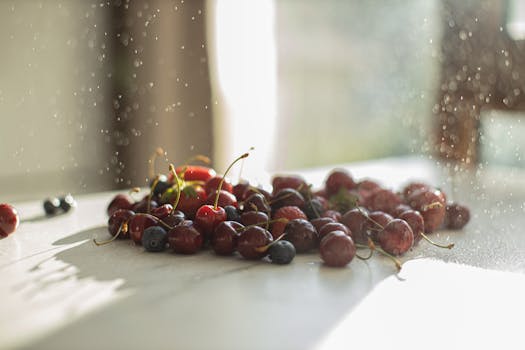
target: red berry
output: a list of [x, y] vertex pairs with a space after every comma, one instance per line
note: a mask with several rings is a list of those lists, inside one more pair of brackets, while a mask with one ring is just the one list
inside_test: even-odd
[[[223, 177], [221, 176], [214, 176], [206, 181], [205, 186], [204, 184], [204, 189], [208, 196], [215, 196], [215, 194]], [[233, 193], [233, 186], [229, 180], [225, 178], [225, 181], [224, 181], [221, 189], [230, 193]]]
[[378, 240], [381, 248], [389, 254], [400, 255], [406, 252], [412, 247], [414, 240], [414, 235], [411, 228], [406, 221], [399, 219], [394, 219], [387, 224], [382, 231], [378, 232]]
[[17, 228], [19, 224], [19, 218], [17, 210], [13, 206], [3, 203], [5, 204], [0, 204], [0, 237], [6, 237], [10, 234], [14, 232]]
[[332, 223], [328, 223], [323, 226], [322, 226], [320, 230], [318, 230], [319, 234], [319, 239], [323, 240], [322, 239], [331, 232], [336, 231], [341, 231], [348, 235], [348, 236], [352, 237], [352, 234], [349, 228], [343, 224], [338, 222], [330, 222]]
[[[272, 218], [273, 220], [280, 219], [286, 219], [289, 221], [295, 219], [307, 219], [307, 217], [303, 211], [299, 208], [295, 206], [286, 206], [277, 210]], [[274, 239], [276, 239], [284, 233], [287, 222], [274, 222], [271, 229], [271, 233]]]
[[116, 210], [121, 209], [131, 209], [134, 203], [133, 199], [129, 196], [125, 194], [117, 194], [111, 201], [108, 206], [107, 209], [107, 213], [110, 217]]
[[345, 189], [350, 190], [355, 188], [356, 184], [353, 179], [349, 172], [343, 169], [335, 169], [330, 173], [325, 182], [325, 186], [328, 196], [335, 194], [341, 189]]
[[207, 236], [211, 235], [216, 226], [222, 222], [226, 221], [227, 217], [225, 209], [221, 207], [215, 207], [211, 205], [203, 205], [197, 210], [195, 217], [195, 222], [203, 231], [206, 237]]
[[402, 203], [401, 198], [397, 194], [392, 191], [387, 189], [383, 189], [379, 188], [372, 192], [367, 198], [365, 205], [370, 211], [380, 211], [385, 212], [392, 215], [395, 213], [396, 207]]
[[[204, 166], [189, 165], [191, 166], [181, 166], [176, 168], [177, 175], [186, 181], [201, 181], [205, 182], [216, 175], [216, 173], [214, 169]], [[168, 182], [174, 182], [173, 175], [170, 173], [168, 177]]]
[[195, 225], [193, 221], [189, 220], [185, 220], [176, 226], [168, 232], [168, 238], [169, 246], [173, 249], [175, 253], [184, 254], [194, 254], [198, 252], [201, 248], [203, 244], [204, 239], [202, 233], [199, 228]]
[[301, 190], [309, 186], [301, 176], [295, 175], [280, 175], [278, 176], [274, 176], [272, 180], [272, 186], [273, 190], [272, 193], [275, 194], [281, 190], [287, 188], [297, 190]]
[[426, 232], [430, 233], [441, 227], [445, 219], [446, 211], [446, 199], [444, 193], [439, 190], [421, 189], [412, 193], [407, 200], [409, 205], [415, 210], [419, 211], [423, 217], [425, 222], [425, 228]]
[[267, 255], [267, 251], [260, 249], [266, 246], [273, 241], [271, 234], [265, 229], [258, 226], [252, 226], [241, 233], [237, 240], [237, 250], [244, 258], [249, 259], [260, 259], [266, 255]]
[[352, 261], [356, 253], [356, 248], [352, 238], [341, 231], [332, 231], [323, 238], [320, 243], [320, 252], [321, 258], [326, 265], [334, 267], [343, 267]]
[[140, 245], [142, 244], [142, 236], [145, 229], [149, 227], [157, 225], [159, 221], [157, 218], [149, 214], [136, 214], [130, 218], [128, 222], [128, 229], [129, 235], [135, 243], [135, 244]]

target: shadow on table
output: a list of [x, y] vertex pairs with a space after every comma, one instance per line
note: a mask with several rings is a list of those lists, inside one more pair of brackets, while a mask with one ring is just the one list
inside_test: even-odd
[[[58, 253], [34, 266], [32, 270], [35, 274], [36, 294], [40, 289], [53, 288], [52, 284], [76, 281], [75, 286], [62, 295], [57, 296], [56, 303], [66, 303], [70, 320], [64, 327], [29, 344], [27, 348], [49, 349], [172, 348], [254, 349], [259, 348], [303, 348], [313, 346], [358, 304], [379, 282], [393, 273], [395, 269], [387, 262], [353, 262], [345, 269], [333, 269], [322, 266], [317, 255], [298, 256], [292, 265], [282, 266], [271, 265], [266, 261], [246, 261], [238, 257], [217, 257], [207, 250], [193, 256], [183, 256], [170, 253], [150, 254], [128, 240], [117, 240], [107, 245], [98, 247], [91, 241], [95, 235], [104, 240], [108, 235], [105, 227], [98, 227], [77, 233], [57, 241], [53, 245], [79, 244]], [[86, 313], [81, 311], [88, 301], [106, 297], [101, 307], [91, 309]], [[50, 280], [44, 276], [50, 274], [63, 277]]]

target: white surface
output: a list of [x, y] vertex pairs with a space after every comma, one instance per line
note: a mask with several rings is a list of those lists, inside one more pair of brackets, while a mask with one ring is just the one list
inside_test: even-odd
[[[466, 173], [452, 178], [444, 176], [429, 163], [415, 159], [388, 159], [375, 162], [351, 165], [349, 169], [358, 177], [369, 177], [382, 180], [385, 185], [395, 187], [411, 178], [427, 179], [446, 188], [456, 184], [450, 193], [471, 205], [473, 220], [463, 232], [438, 232], [434, 238], [443, 242], [454, 241], [457, 246], [451, 250], [440, 250], [422, 242], [401, 259], [405, 262], [402, 272], [396, 278], [391, 261], [378, 256], [366, 262], [355, 260], [344, 269], [325, 268], [316, 254], [300, 255], [289, 266], [274, 266], [265, 261], [252, 262], [236, 257], [217, 257], [207, 250], [193, 256], [182, 256], [169, 253], [149, 254], [127, 240], [97, 248], [91, 241], [94, 236], [107, 237], [105, 207], [113, 194], [101, 194], [79, 197], [79, 206], [73, 213], [53, 218], [38, 218], [42, 213], [39, 202], [17, 204], [23, 222], [16, 233], [0, 241], [0, 348], [77, 349], [136, 349], [147, 348], [208, 349], [282, 349], [375, 347], [453, 349], [501, 345], [505, 348], [524, 348], [516, 317], [524, 313], [525, 238], [523, 234], [525, 193], [520, 174], [513, 172], [493, 175], [487, 171], [475, 178]], [[326, 174], [325, 169], [303, 173], [313, 184], [319, 184]]]

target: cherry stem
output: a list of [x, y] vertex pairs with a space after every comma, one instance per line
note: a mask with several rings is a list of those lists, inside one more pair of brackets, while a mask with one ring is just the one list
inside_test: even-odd
[[[371, 239], [369, 237], [368, 240], [368, 246], [364, 246], [359, 245], [361, 249], [362, 248], [368, 248], [369, 250], [369, 255], [365, 257], [363, 257], [356, 253], [356, 257], [360, 259], [361, 260], [366, 260], [370, 259], [373, 255], [374, 250], [376, 249], [375, 245]], [[358, 246], [357, 244], [356, 246]]]
[[423, 232], [419, 232], [420, 235], [427, 241], [431, 244], [437, 247], [442, 248], [448, 249], [452, 249], [455, 245], [454, 243], [451, 243], [447, 245], [440, 244], [435, 242], [431, 239], [425, 234]]
[[152, 178], [155, 176], [155, 167], [156, 159], [160, 156], [164, 155], [164, 150], [160, 147], [159, 146], [151, 156], [149, 160], [149, 177]]
[[380, 230], [383, 230], [385, 228], [382, 225], [375, 220], [371, 218], [370, 217], [369, 215], [358, 206], [356, 207], [367, 219], [373, 223], [378, 226]]
[[174, 212], [180, 200], [181, 194], [180, 180], [176, 172], [176, 170], [173, 164], [170, 164], [169, 167], [169, 171], [173, 174], [176, 185], [177, 191], [176, 198], [173, 204], [172, 213]]
[[233, 166], [233, 165], [239, 161], [248, 157], [250, 153], [244, 153], [244, 154], [234, 160], [228, 167], [224, 173], [217, 189], [217, 192], [216, 197], [214, 203], [214, 210], [217, 210], [218, 208], [219, 195], [221, 190], [227, 174]]
[[160, 180], [160, 178], [161, 177], [157, 176], [156, 177], [152, 184], [150, 188], [150, 191], [148, 195], [147, 212], [148, 213], [150, 213], [151, 205], [151, 201], [153, 194], [155, 188]]
[[429, 209], [438, 208], [443, 207], [443, 204], [441, 202], [437, 201], [435, 202], [433, 202], [427, 205], [423, 206], [422, 211], [427, 211]]
[[102, 241], [97, 241], [96, 238], [97, 237], [93, 238], [93, 241], [95, 245], [100, 246], [110, 243], [118, 238], [119, 234], [122, 232], [127, 232], [128, 228], [127, 225], [127, 221], [121, 224], [118, 231], [117, 232], [113, 237], [108, 240]]
[[392, 260], [394, 263], [398, 271], [402, 270], [401, 269], [401, 263], [397, 258], [383, 250], [384, 249], [379, 248], [373, 244], [373, 241], [372, 244], [370, 238], [368, 244], [369, 245], [357, 244], [356, 243], [356, 247], [361, 248], [367, 248], [376, 251]]
[[275, 240], [268, 244], [267, 245], [255, 248], [256, 251], [259, 252], [265, 252], [273, 245], [282, 239], [286, 234], [287, 233], [283, 233]]

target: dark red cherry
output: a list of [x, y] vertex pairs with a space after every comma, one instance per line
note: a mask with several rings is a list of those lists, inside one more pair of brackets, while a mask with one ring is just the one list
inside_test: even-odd
[[272, 193], [276, 194], [281, 190], [287, 188], [296, 190], [300, 190], [304, 188], [308, 187], [306, 182], [301, 176], [295, 175], [277, 175], [272, 178]]
[[402, 213], [398, 218], [407, 222], [411, 228], [414, 235], [414, 244], [418, 243], [418, 242], [424, 237], [420, 234], [425, 232], [424, 219], [422, 215], [417, 211], [411, 209]]
[[179, 224], [186, 219], [184, 213], [178, 210], [175, 210], [167, 216], [162, 219], [162, 224], [164, 225], [169, 226], [164, 228], [169, 229]]
[[356, 184], [354, 180], [348, 171], [344, 169], [334, 169], [328, 176], [325, 181], [325, 185], [326, 191], [329, 196], [333, 195], [339, 192], [340, 189], [350, 190], [355, 188]]
[[257, 225], [266, 228], [268, 224], [269, 218], [267, 214], [263, 212], [257, 211], [250, 211], [243, 213], [241, 216], [241, 223], [246, 226], [253, 225]]
[[136, 213], [148, 213], [148, 209], [150, 211], [158, 207], [158, 203], [154, 200], [149, 200], [149, 196], [146, 196], [146, 197], [139, 201], [133, 204], [132, 208], [130, 209]]
[[316, 229], [319, 233], [320, 230], [325, 224], [330, 223], [336, 222], [335, 220], [329, 217], [320, 217], [322, 218], [317, 218], [310, 221], [312, 224]]
[[402, 255], [413, 246], [414, 236], [412, 230], [406, 221], [399, 219], [391, 220], [378, 235], [378, 241], [382, 249], [388, 253], [394, 255]]
[[241, 182], [240, 182], [234, 186], [233, 187], [233, 193], [238, 200], [243, 200], [244, 198], [244, 194], [250, 186], [250, 185], [248, 182], [244, 181]]
[[128, 195], [124, 194], [117, 194], [111, 201], [108, 206], [107, 208], [107, 212], [108, 216], [111, 216], [116, 210], [121, 209], [131, 209], [134, 203], [133, 199]]
[[393, 215], [397, 206], [402, 203], [401, 199], [397, 194], [390, 190], [382, 188], [375, 190], [367, 197], [365, 205], [370, 211], [381, 211]]
[[409, 205], [402, 203], [395, 208], [393, 213], [391, 214], [396, 218], [397, 218], [404, 212], [408, 210], [412, 210], [412, 209]]
[[128, 222], [128, 231], [131, 238], [137, 245], [142, 245], [142, 236], [145, 229], [152, 226], [156, 226], [159, 222], [157, 218], [149, 214], [145, 214], [139, 213], [141, 214], [136, 214], [131, 217]]
[[6, 237], [14, 232], [17, 228], [19, 224], [19, 218], [17, 210], [12, 206], [8, 204], [4, 203], [5, 204], [0, 204], [0, 237]]
[[[208, 196], [214, 197], [216, 192], [223, 177], [221, 176], [215, 176], [206, 181], [206, 182], [204, 186], [204, 189]], [[222, 185], [222, 190], [226, 191], [232, 194], [233, 194], [233, 186], [229, 180], [225, 178], [225, 180]]]
[[331, 218], [335, 221], [338, 222], [341, 220], [342, 216], [342, 215], [339, 211], [333, 210], [326, 210], [322, 215], [322, 217], [326, 217]]
[[[123, 223], [128, 222], [131, 217], [135, 215], [133, 211], [125, 209], [119, 209], [114, 211], [112, 215], [108, 218], [108, 230], [111, 235], [114, 236], [117, 234]], [[125, 239], [130, 238], [129, 231], [129, 226], [128, 230], [124, 232], [124, 231], [120, 232], [118, 236], [119, 239]]]
[[186, 217], [190, 218], [194, 218], [197, 211], [202, 205], [204, 205], [207, 199], [207, 196], [204, 190], [201, 186], [190, 186], [190, 188], [183, 189], [180, 198], [178, 205], [175, 209], [182, 211]]
[[194, 254], [198, 252], [202, 247], [204, 238], [202, 233], [192, 220], [184, 220], [182, 223], [176, 226], [168, 232], [168, 241], [169, 245], [175, 253], [184, 254]]
[[235, 221], [224, 221], [217, 226], [214, 231], [211, 237], [211, 244], [212, 248], [216, 254], [221, 255], [230, 255], [234, 253], [236, 249], [238, 237], [240, 236], [240, 233], [245, 226]]
[[[223, 208], [227, 206], [232, 206], [237, 208], [238, 206], [237, 198], [230, 192], [224, 190], [220, 190], [219, 193], [218, 206], [223, 207]], [[209, 193], [208, 198], [206, 202], [206, 204], [212, 205], [214, 204], [217, 193], [213, 192], [214, 193]]]
[[246, 211], [261, 211], [267, 213], [265, 214], [270, 214], [271, 210], [267, 200], [266, 199], [263, 194], [257, 193], [253, 193], [244, 201], [243, 206], [243, 210]]
[[411, 182], [404, 186], [403, 191], [402, 189], [402, 194], [405, 199], [407, 199], [415, 192], [421, 190], [430, 190], [431, 188], [430, 186], [424, 183], [420, 182]]
[[304, 198], [301, 193], [294, 189], [290, 188], [285, 188], [280, 190], [272, 197], [271, 202], [271, 207], [273, 212], [280, 208], [284, 206], [296, 206], [300, 208], [305, 208], [305, 202]]
[[465, 206], [457, 203], [449, 203], [446, 207], [445, 227], [449, 229], [457, 230], [462, 228], [469, 222], [470, 218], [470, 213], [469, 209]]
[[323, 261], [327, 266], [338, 267], [343, 267], [352, 261], [356, 253], [356, 248], [352, 238], [341, 231], [332, 231], [323, 238], [320, 243], [320, 254]]
[[331, 222], [333, 223], [328, 223], [323, 226], [322, 227], [318, 232], [319, 232], [319, 239], [322, 240], [325, 236], [331, 232], [336, 231], [341, 231], [350, 236], [351, 238], [352, 234], [349, 228], [343, 224], [338, 222]]
[[173, 208], [171, 204], [164, 204], [156, 208], [152, 209], [150, 214], [160, 219], [164, 219], [165, 218], [171, 214], [173, 210]]
[[273, 241], [272, 235], [265, 229], [258, 226], [252, 226], [243, 231], [238, 238], [237, 243], [237, 249], [241, 256], [247, 259], [260, 259], [267, 255], [267, 250], [263, 249]]
[[415, 210], [419, 211], [423, 217], [425, 222], [425, 228], [426, 232], [432, 232], [439, 228], [443, 224], [446, 213], [446, 198], [443, 192], [437, 189], [431, 190], [425, 189], [421, 189], [412, 193], [412, 195], [407, 200], [409, 205]]
[[369, 219], [366, 228], [368, 235], [373, 241], [377, 242], [377, 238], [378, 234], [388, 223], [394, 219], [390, 214], [383, 212], [379, 211], [369, 212], [368, 217]]
[[262, 188], [258, 187], [253, 187], [249, 186], [246, 190], [241, 197], [243, 202], [247, 200], [251, 195], [256, 194], [254, 193], [260, 194], [263, 196], [267, 203], [271, 200], [271, 194], [267, 191]]
[[352, 237], [355, 242], [359, 244], [366, 244], [368, 241], [367, 227], [368, 221], [368, 212], [366, 209], [359, 207], [361, 208], [356, 208], [349, 211], [344, 214], [341, 219], [341, 223], [348, 227], [352, 233]]
[[302, 253], [307, 252], [315, 247], [318, 241], [318, 234], [314, 226], [308, 221], [304, 219], [293, 219], [288, 222], [286, 226], [284, 231], [285, 235], [283, 239], [290, 242], [294, 245], [297, 253]]

